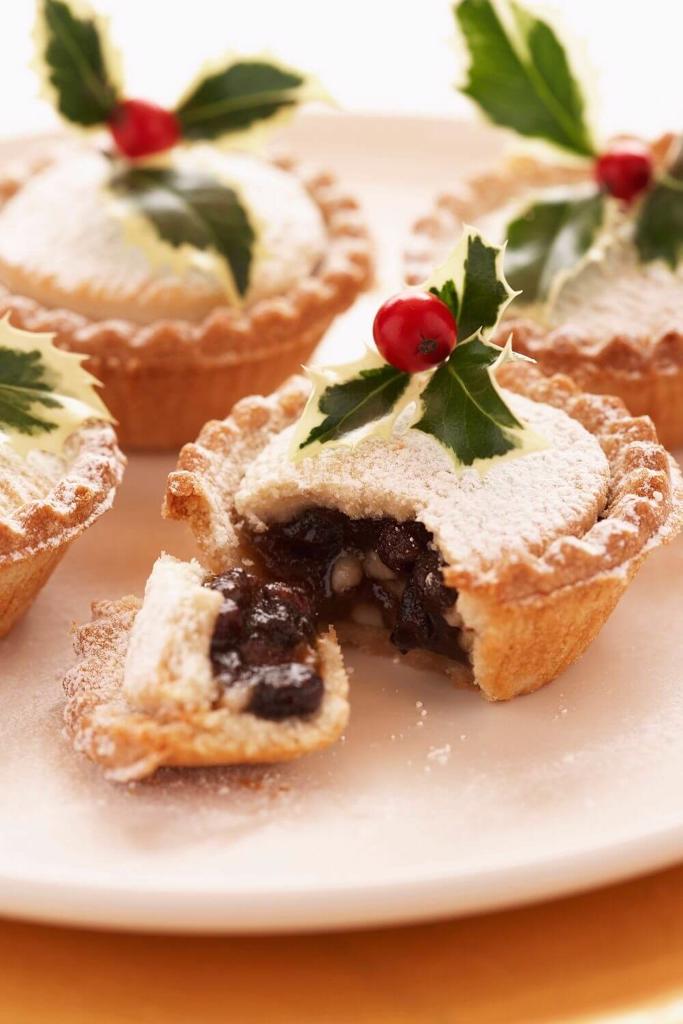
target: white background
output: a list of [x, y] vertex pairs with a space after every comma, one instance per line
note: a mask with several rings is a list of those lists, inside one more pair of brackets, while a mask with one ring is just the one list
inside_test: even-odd
[[[272, 51], [287, 62], [316, 72], [340, 104], [350, 110], [472, 115], [471, 106], [452, 89], [460, 67], [449, 0], [205, 0], [96, 0], [97, 9], [110, 15], [113, 36], [124, 51], [128, 94], [171, 104], [204, 59], [233, 50], [244, 52]], [[680, 126], [683, 112], [681, 53], [683, 34], [683, 2], [679, 0], [555, 0], [541, 8], [573, 36], [572, 50], [578, 49], [596, 98], [596, 123], [603, 132], [626, 130], [647, 133]], [[0, 7], [0, 90], [0, 136], [48, 128], [56, 123], [49, 106], [38, 99], [36, 77], [30, 68], [33, 0], [2, 0]]]

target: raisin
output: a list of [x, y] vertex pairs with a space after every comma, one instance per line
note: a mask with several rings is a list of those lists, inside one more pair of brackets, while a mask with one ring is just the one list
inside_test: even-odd
[[215, 625], [211, 643], [212, 651], [238, 645], [241, 635], [243, 618], [241, 609], [233, 598], [224, 598]]
[[430, 549], [420, 555], [415, 565], [412, 579], [426, 606], [436, 611], [444, 611], [453, 605], [455, 598], [455, 593], [444, 584], [440, 566], [440, 560], [436, 551]]
[[406, 587], [400, 601], [396, 623], [390, 637], [391, 642], [404, 653], [415, 647], [429, 647], [435, 634], [435, 628], [432, 618], [424, 605], [421, 593], [413, 580]]
[[267, 640], [273, 648], [289, 649], [314, 635], [314, 625], [307, 599], [299, 588], [293, 588], [284, 584], [265, 585], [245, 616], [243, 634], [247, 640], [256, 638]]
[[379, 519], [349, 519], [346, 524], [346, 534], [348, 547], [364, 552], [376, 549], [378, 536], [390, 520]]
[[214, 577], [205, 584], [211, 589], [219, 591], [226, 599], [230, 599], [242, 608], [251, 601], [257, 583], [256, 579], [241, 568], [234, 568]]
[[266, 536], [266, 546], [277, 556], [278, 551], [286, 562], [300, 559], [327, 562], [336, 556], [344, 545], [344, 518], [340, 513], [326, 509], [309, 509], [291, 521], [271, 527]]
[[246, 709], [258, 717], [274, 721], [280, 721], [292, 717], [303, 717], [316, 713], [322, 701], [324, 690], [323, 682], [319, 675], [308, 666], [298, 662], [292, 662], [286, 665], [266, 666], [253, 669], [244, 677], [252, 684], [253, 689]]
[[381, 531], [377, 539], [376, 550], [381, 560], [388, 568], [397, 573], [404, 572], [413, 566], [428, 544], [428, 535], [425, 529], [421, 524], [414, 522], [388, 522]]

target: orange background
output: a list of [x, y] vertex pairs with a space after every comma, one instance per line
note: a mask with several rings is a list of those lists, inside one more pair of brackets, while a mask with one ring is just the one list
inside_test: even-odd
[[11, 922], [0, 922], [0, 1024], [115, 1024], [327, 1024], [538, 1024], [542, 1022], [604, 1022], [630, 1024], [677, 1024], [683, 1020], [683, 866], [628, 883], [534, 907], [432, 925], [340, 934], [282, 937], [169, 937], [73, 931]]

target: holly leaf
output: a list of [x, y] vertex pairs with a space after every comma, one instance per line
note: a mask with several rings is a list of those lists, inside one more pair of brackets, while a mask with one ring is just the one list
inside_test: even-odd
[[114, 70], [115, 58], [109, 47], [105, 32], [94, 14], [85, 7], [83, 15], [77, 15], [71, 5], [63, 0], [43, 0], [39, 3], [36, 27], [37, 50], [41, 69], [56, 107], [65, 119], [85, 127], [91, 127], [106, 122], [116, 106], [119, 95], [119, 84]]
[[256, 235], [244, 206], [235, 190], [209, 174], [180, 171], [169, 168], [151, 167], [130, 167], [116, 174], [110, 181], [113, 192], [151, 225], [159, 239], [175, 248], [187, 246], [218, 256], [229, 271], [229, 279], [241, 297], [248, 289]]
[[315, 79], [267, 60], [238, 60], [200, 79], [178, 105], [175, 112], [181, 124], [183, 137], [187, 139], [215, 139], [222, 136], [248, 130], [256, 124], [270, 121], [306, 101], [327, 97]]
[[474, 101], [493, 122], [523, 135], [540, 139], [581, 156], [594, 156], [597, 149], [586, 121], [585, 101], [562, 44], [550, 26], [511, 0], [462, 0], [453, 9], [470, 56], [467, 80], [460, 90]]
[[[397, 412], [397, 405], [408, 390], [410, 375], [389, 365], [377, 353], [369, 352], [357, 362], [340, 366], [307, 371], [312, 383], [312, 390], [305, 410], [298, 424], [293, 444], [293, 452], [299, 452], [314, 444], [318, 446], [338, 441], [362, 427], [390, 418], [392, 424]], [[384, 425], [390, 427], [388, 420]]]
[[511, 286], [523, 292], [525, 302], [545, 299], [560, 276], [575, 269], [594, 244], [604, 225], [606, 213], [606, 199], [600, 191], [594, 191], [587, 195], [565, 194], [561, 197], [532, 203], [508, 225], [506, 233], [508, 241], [505, 253], [505, 270]]
[[516, 294], [509, 286], [503, 270], [504, 248], [487, 243], [474, 229], [466, 227], [458, 243], [447, 260], [421, 287], [433, 293], [448, 305], [456, 320], [458, 328], [458, 341], [460, 345], [481, 332], [483, 337], [487, 337], [496, 327], [505, 310]]
[[528, 450], [544, 446], [542, 440], [535, 435], [514, 415], [497, 386], [494, 375], [495, 369], [512, 359], [523, 359], [512, 351], [509, 341], [503, 350], [478, 336], [463, 344], [458, 344], [447, 361], [434, 372], [421, 396], [421, 415], [413, 427], [436, 438], [449, 453], [457, 466], [469, 466], [478, 461], [505, 455], [515, 449]]
[[516, 450], [527, 451], [545, 444], [511, 412], [496, 384], [493, 371], [505, 361], [526, 358], [513, 353], [509, 342], [503, 350], [486, 340], [514, 295], [502, 271], [504, 248], [489, 245], [472, 229], [467, 229], [449, 259], [422, 285], [448, 304], [457, 320], [459, 341], [448, 360], [437, 369], [410, 375], [387, 365], [376, 352], [370, 352], [356, 364], [309, 371], [313, 386], [306, 408], [294, 431], [290, 454], [293, 459], [312, 453], [326, 444], [343, 442], [346, 438], [354, 444], [371, 436], [389, 437], [399, 421], [405, 429], [412, 426], [435, 437], [452, 456], [456, 468]]
[[635, 241], [640, 257], [644, 261], [662, 259], [674, 269], [683, 257], [683, 136], [677, 142], [677, 154], [667, 171], [649, 191], [645, 197], [638, 213], [635, 234]]
[[96, 419], [114, 421], [94, 389], [100, 383], [82, 367], [83, 356], [62, 351], [53, 346], [53, 334], [37, 334], [13, 328], [6, 315], [0, 322], [0, 442], [10, 444], [23, 456], [33, 449], [60, 453], [67, 438], [86, 421]]

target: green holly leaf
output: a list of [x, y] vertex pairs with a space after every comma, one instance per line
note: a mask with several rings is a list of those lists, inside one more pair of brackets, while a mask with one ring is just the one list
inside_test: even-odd
[[523, 358], [513, 353], [509, 341], [504, 350], [477, 336], [464, 344], [458, 344], [447, 361], [434, 372], [421, 396], [421, 415], [413, 427], [435, 437], [446, 449], [457, 465], [469, 466], [478, 461], [505, 455], [514, 449], [526, 450], [542, 446], [540, 442], [510, 410], [495, 381], [494, 371], [509, 360]]
[[100, 385], [82, 366], [83, 356], [61, 351], [52, 344], [52, 334], [36, 334], [13, 328], [6, 315], [0, 322], [0, 442], [9, 443], [23, 456], [33, 448], [59, 453], [68, 437], [89, 419], [113, 420], [93, 388]]
[[462, 0], [453, 9], [471, 59], [467, 80], [461, 91], [475, 101], [493, 122], [523, 135], [543, 140], [581, 156], [594, 156], [597, 149], [586, 121], [585, 101], [562, 44], [550, 26], [516, 3], [504, 0]]
[[256, 235], [247, 212], [236, 191], [210, 175], [157, 167], [131, 167], [115, 175], [110, 182], [113, 191], [136, 213], [142, 215], [153, 228], [159, 239], [175, 248], [186, 246], [218, 256], [229, 272], [229, 279], [241, 297], [248, 289]]
[[644, 198], [637, 217], [635, 240], [640, 257], [644, 261], [659, 259], [666, 261], [674, 269], [683, 257], [683, 136], [677, 140], [677, 152], [671, 165], [667, 171], [649, 191]]
[[238, 132], [243, 133], [257, 124], [267, 122], [309, 100], [327, 98], [317, 82], [304, 74], [265, 60], [238, 60], [215, 72], [202, 78], [189, 92], [176, 108], [176, 114], [180, 121], [184, 139], [213, 139]]
[[39, 4], [36, 31], [40, 66], [57, 109], [68, 120], [85, 127], [91, 127], [106, 122], [116, 106], [120, 89], [114, 72], [115, 58], [109, 50], [105, 33], [93, 13], [88, 12], [78, 16], [71, 5], [63, 0], [43, 0]]
[[56, 423], [37, 415], [34, 407], [39, 406], [49, 409], [57, 408], [58, 404], [50, 395], [51, 388], [45, 379], [46, 369], [41, 353], [37, 350], [24, 351], [0, 346], [0, 427], [7, 427], [20, 433], [32, 436], [56, 429]]
[[607, 205], [604, 195], [597, 190], [587, 194], [566, 193], [561, 197], [532, 203], [508, 225], [506, 233], [508, 241], [505, 253], [505, 272], [512, 286], [523, 292], [524, 300], [530, 302], [546, 298], [554, 284], [565, 274], [575, 269], [595, 242], [604, 225]]
[[387, 364], [375, 352], [369, 352], [357, 363], [308, 371], [313, 387], [306, 409], [297, 427], [293, 450], [302, 450], [314, 444], [321, 445], [338, 441], [354, 431], [390, 416], [407, 390], [410, 382], [410, 375]]
[[504, 248], [487, 243], [473, 228], [466, 228], [459, 242], [447, 260], [421, 287], [433, 293], [449, 306], [457, 322], [459, 345], [481, 332], [485, 338], [496, 327], [504, 311], [515, 296], [507, 281], [503, 270]]
[[514, 294], [505, 280], [502, 265], [504, 248], [490, 245], [471, 229], [467, 229], [449, 259], [421, 286], [437, 295], [449, 306], [457, 320], [459, 340], [449, 359], [436, 370], [409, 375], [386, 364], [376, 352], [370, 352], [356, 364], [308, 371], [313, 385], [309, 401], [295, 429], [290, 454], [293, 459], [312, 454], [328, 443], [342, 443], [346, 437], [355, 444], [371, 436], [389, 438], [398, 420], [435, 437], [452, 456], [456, 468], [503, 455], [517, 448], [521, 453], [544, 445], [511, 411], [496, 384], [493, 371], [504, 362], [525, 357], [514, 355], [508, 342], [504, 350], [486, 341]]

